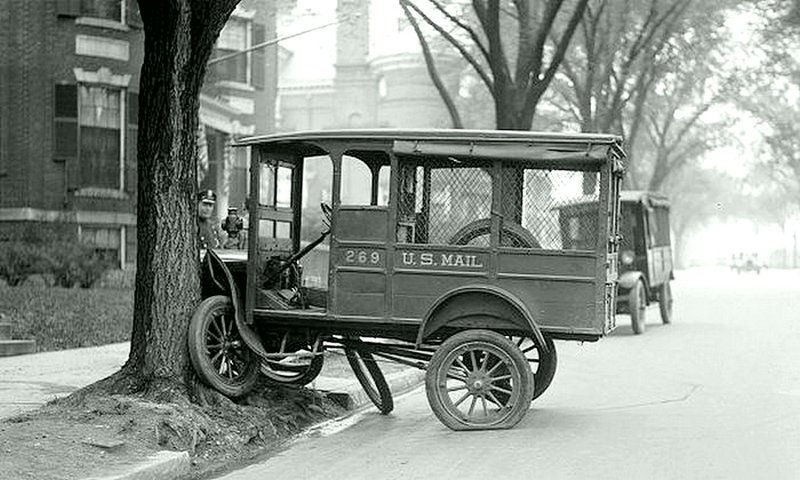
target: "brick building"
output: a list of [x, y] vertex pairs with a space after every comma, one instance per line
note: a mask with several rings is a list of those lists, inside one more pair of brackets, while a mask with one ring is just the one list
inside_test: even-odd
[[[5, 0], [0, 11], [0, 238], [11, 238], [24, 222], [66, 222], [80, 239], [91, 242], [119, 260], [121, 268], [136, 260], [136, 152], [139, 74], [143, 58], [143, 31], [135, 0]], [[229, 149], [233, 136], [269, 131], [273, 128], [276, 81], [275, 73], [276, 52], [274, 48], [243, 54], [212, 66], [200, 101], [201, 187], [219, 190], [219, 212], [223, 212], [228, 204], [239, 205], [246, 195], [247, 152]], [[219, 38], [214, 56], [232, 53], [275, 36], [275, 13], [270, 0], [243, 0]]]

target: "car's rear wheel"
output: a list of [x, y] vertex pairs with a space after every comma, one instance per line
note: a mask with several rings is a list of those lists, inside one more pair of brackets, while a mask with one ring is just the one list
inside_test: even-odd
[[527, 337], [510, 337], [510, 340], [520, 348], [529, 364], [534, 376], [534, 391], [533, 398], [534, 400], [541, 396], [548, 388], [552, 382], [557, 368], [557, 352], [553, 341], [548, 335], [544, 336], [547, 349], [545, 353], [540, 346], [531, 338]]
[[645, 287], [643, 282], [639, 279], [629, 294], [629, 298], [628, 303], [630, 312], [632, 329], [635, 334], [640, 334], [645, 331], [646, 323], [646, 308], [647, 304]]
[[661, 317], [663, 324], [669, 324], [672, 322], [673, 312], [673, 299], [671, 291], [670, 281], [668, 280], [661, 285], [659, 293], [659, 305]]
[[534, 378], [525, 356], [519, 348], [507, 338], [493, 331], [475, 329], [460, 332], [447, 339], [436, 351], [432, 357], [426, 375], [426, 394], [432, 410], [442, 423], [453, 430], [473, 430], [510, 428], [517, 424], [526, 414], [533, 396]]

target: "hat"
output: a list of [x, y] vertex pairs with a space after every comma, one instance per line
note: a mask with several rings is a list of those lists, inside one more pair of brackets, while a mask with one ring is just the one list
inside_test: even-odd
[[215, 203], [216, 201], [216, 195], [214, 191], [212, 190], [205, 190], [198, 193], [198, 201], [200, 201], [208, 203]]
[[236, 207], [228, 207], [228, 211], [229, 213], [232, 212], [238, 212], [238, 208]]

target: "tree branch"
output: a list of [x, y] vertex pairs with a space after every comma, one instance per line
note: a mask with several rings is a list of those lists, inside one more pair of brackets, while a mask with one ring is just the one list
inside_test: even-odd
[[463, 124], [456, 106], [452, 99], [451, 95], [442, 81], [437, 69], [428, 44], [416, 20], [405, 2], [401, 0], [400, 4], [420, 43], [429, 76], [444, 102], [449, 114], [451, 118], [453, 128], [459, 129], [463, 129]]
[[491, 94], [495, 95], [495, 88], [494, 83], [477, 60], [474, 57], [459, 41], [435, 22], [410, 0], [400, 0], [400, 2], [405, 4], [417, 13], [427, 24], [433, 28], [449, 42], [453, 47], [457, 49], [462, 56], [475, 70], [478, 75], [484, 83]]

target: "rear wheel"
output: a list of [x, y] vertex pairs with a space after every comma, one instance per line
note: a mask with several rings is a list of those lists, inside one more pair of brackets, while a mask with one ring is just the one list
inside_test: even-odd
[[632, 329], [635, 334], [640, 334], [645, 331], [646, 321], [645, 322], [646, 312], [646, 292], [643, 281], [639, 280], [629, 294], [629, 299], [628, 303], [630, 312]]
[[244, 342], [236, 325], [234, 309], [230, 297], [224, 296], [213, 296], [206, 299], [199, 305], [192, 318], [189, 326], [188, 345], [190, 360], [196, 372], [203, 382], [229, 397], [243, 396], [251, 390], [257, 380], [259, 363], [256, 355]]
[[348, 361], [357, 379], [367, 395], [380, 412], [385, 415], [391, 412], [394, 406], [391, 391], [385, 378], [377, 363], [371, 353], [363, 350], [349, 348], [345, 348], [345, 353]]
[[473, 430], [510, 428], [517, 424], [527, 413], [534, 390], [534, 378], [525, 356], [517, 346], [504, 336], [488, 330], [467, 330], [451, 336], [438, 348], [432, 357], [426, 375], [426, 394], [433, 412], [442, 423], [453, 430]]
[[521, 349], [529, 364], [534, 377], [534, 390], [533, 399], [535, 400], [545, 392], [551, 384], [555, 374], [557, 366], [557, 355], [555, 346], [553, 341], [548, 335], [544, 336], [548, 351], [544, 352], [530, 337], [510, 337], [511, 341]]
[[672, 322], [673, 310], [673, 300], [669, 279], [661, 285], [659, 293], [659, 305], [661, 317], [663, 324], [669, 324]]

